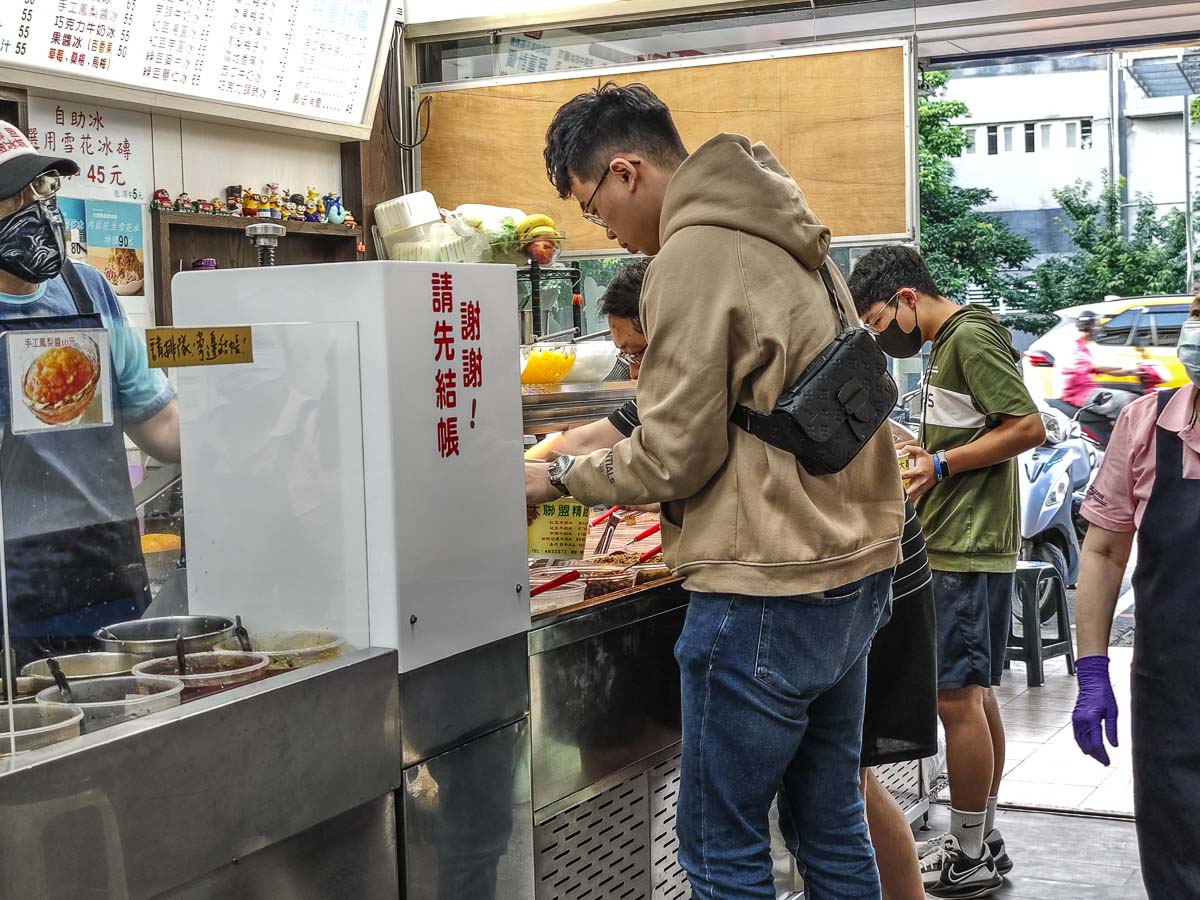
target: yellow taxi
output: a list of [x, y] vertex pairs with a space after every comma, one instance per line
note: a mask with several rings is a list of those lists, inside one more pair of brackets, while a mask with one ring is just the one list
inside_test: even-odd
[[[1029, 347], [1022, 359], [1024, 380], [1035, 398], [1059, 398], [1062, 391], [1062, 370], [1071, 364], [1078, 335], [1075, 321], [1083, 311], [1092, 311], [1099, 317], [1101, 331], [1094, 336], [1093, 357], [1096, 364], [1131, 368], [1142, 362], [1155, 363], [1169, 374], [1162, 387], [1179, 387], [1189, 382], [1186, 373], [1178, 360], [1176, 348], [1182, 323], [1188, 318], [1191, 300], [1187, 295], [1162, 296], [1114, 299], [1058, 311], [1059, 322]], [[1097, 382], [1133, 382], [1135, 378], [1096, 374]]]

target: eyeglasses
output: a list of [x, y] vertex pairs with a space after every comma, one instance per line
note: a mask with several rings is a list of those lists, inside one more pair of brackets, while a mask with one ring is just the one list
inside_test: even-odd
[[[14, 195], [0, 201], [0, 219], [9, 216], [21, 210], [32, 202], [39, 201], [45, 201], [55, 198], [61, 187], [61, 177], [55, 170], [38, 175], [26, 188]], [[32, 198], [27, 200], [27, 194]]]
[[863, 322], [863, 327], [873, 336], [878, 338], [882, 330], [877, 327], [879, 322], [887, 308], [896, 302], [897, 312], [899, 307], [898, 303], [899, 291], [897, 291], [884, 305], [879, 314], [872, 323]]
[[603, 219], [591, 211], [593, 202], [595, 197], [611, 171], [611, 167], [604, 172], [592, 194], [585, 205], [583, 206], [581, 215], [584, 219], [597, 226], [607, 230], [607, 224]]
[[635, 365], [639, 365], [642, 361], [645, 350], [635, 353], [622, 352], [618, 354], [617, 360], [628, 367]]

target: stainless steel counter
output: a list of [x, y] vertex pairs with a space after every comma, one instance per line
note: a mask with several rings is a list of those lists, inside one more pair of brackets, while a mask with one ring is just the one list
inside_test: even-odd
[[604, 417], [625, 402], [634, 398], [636, 393], [636, 383], [631, 382], [605, 382], [522, 387], [524, 434], [542, 435], [563, 430], [570, 425], [589, 422]]
[[[193, 701], [172, 709], [0, 762], [0, 897], [9, 898], [105, 898], [283, 896], [303, 900], [342, 896], [395, 898], [399, 891], [392, 793], [401, 783], [401, 749], [396, 652], [365, 650]], [[274, 884], [269, 893], [244, 890], [255, 885]]]

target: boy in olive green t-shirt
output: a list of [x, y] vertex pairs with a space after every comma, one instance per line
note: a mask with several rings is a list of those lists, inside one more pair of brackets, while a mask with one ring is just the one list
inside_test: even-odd
[[906, 487], [918, 510], [927, 538], [938, 620], [938, 706], [946, 732], [952, 812], [950, 833], [927, 846], [921, 857], [922, 876], [929, 897], [981, 897], [997, 889], [1012, 865], [993, 820], [1004, 762], [1004, 733], [992, 686], [1000, 684], [1010, 625], [1013, 582], [1020, 541], [1016, 456], [1045, 440], [1040, 415], [1020, 375], [1019, 360], [1008, 332], [984, 306], [960, 306], [942, 296], [918, 252], [908, 247], [879, 247], [861, 259], [848, 281], [861, 317], [878, 335], [879, 347], [894, 358], [915, 356], [927, 340], [932, 342], [919, 442], [906, 447], [911, 457]]

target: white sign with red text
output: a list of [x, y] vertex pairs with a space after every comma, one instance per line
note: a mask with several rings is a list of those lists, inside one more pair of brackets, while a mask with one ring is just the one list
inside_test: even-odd
[[30, 96], [28, 110], [28, 138], [40, 153], [69, 158], [79, 166], [80, 174], [64, 180], [63, 196], [85, 199], [148, 203], [153, 191], [153, 159], [150, 116], [143, 113], [99, 106], [73, 101]]

